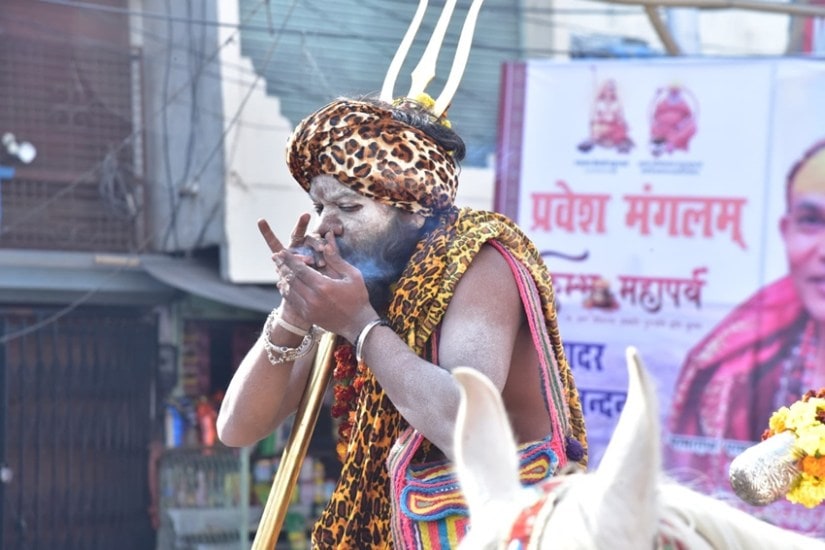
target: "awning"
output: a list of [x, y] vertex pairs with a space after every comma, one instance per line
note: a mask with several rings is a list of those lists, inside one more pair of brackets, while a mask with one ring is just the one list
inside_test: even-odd
[[227, 282], [220, 278], [215, 267], [195, 259], [184, 259], [158, 255], [156, 256], [142, 256], [140, 262], [145, 271], [158, 280], [170, 286], [213, 301], [248, 310], [268, 313], [280, 303], [280, 296], [274, 286], [268, 289], [253, 285], [240, 285]]
[[27, 304], [54, 304], [155, 305], [172, 299], [178, 290], [157, 280], [140, 268], [139, 256], [82, 252], [0, 249], [0, 303]]

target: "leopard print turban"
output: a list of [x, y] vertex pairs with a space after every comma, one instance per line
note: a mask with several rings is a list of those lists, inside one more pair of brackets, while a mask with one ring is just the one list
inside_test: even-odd
[[301, 121], [294, 131], [287, 145], [287, 163], [290, 171], [301, 187], [308, 191], [312, 178], [325, 173], [362, 195], [408, 212], [430, 217], [451, 207], [454, 202], [458, 180], [458, 169], [455, 160], [426, 133], [400, 121], [393, 119], [388, 109], [375, 104], [354, 100], [343, 99], [334, 101]]

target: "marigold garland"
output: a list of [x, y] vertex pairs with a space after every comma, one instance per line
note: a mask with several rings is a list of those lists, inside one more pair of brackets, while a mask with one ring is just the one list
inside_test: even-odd
[[785, 431], [792, 431], [796, 436], [795, 448], [803, 455], [797, 464], [801, 474], [786, 495], [787, 500], [813, 509], [825, 500], [825, 387], [816, 392], [810, 391], [803, 395], [801, 399], [788, 407], [782, 407], [773, 413], [769, 421], [769, 428], [763, 433], [762, 440]]
[[338, 345], [334, 351], [335, 367], [333, 371], [333, 395], [334, 401], [330, 411], [333, 418], [341, 419], [338, 428], [339, 441], [336, 446], [336, 451], [339, 459], [343, 462], [352, 434], [355, 417], [355, 411], [358, 395], [364, 383], [363, 366], [359, 366], [355, 358], [354, 346], [346, 342]]

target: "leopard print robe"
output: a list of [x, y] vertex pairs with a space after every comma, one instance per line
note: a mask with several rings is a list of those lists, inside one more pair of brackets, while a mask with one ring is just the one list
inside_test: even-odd
[[[419, 243], [394, 290], [388, 314], [393, 329], [420, 357], [424, 354], [429, 340], [444, 316], [459, 280], [483, 245], [494, 239], [528, 268], [539, 291], [548, 331], [567, 399], [566, 407], [555, 405], [569, 412], [568, 420], [571, 434], [585, 450], [581, 463], [586, 463], [586, 442], [584, 423], [580, 401], [563, 349], [558, 327], [550, 276], [535, 246], [513, 222], [499, 214], [468, 209], [452, 209], [441, 216], [440, 224]], [[316, 524], [312, 537], [313, 547], [325, 549], [392, 549], [390, 488], [387, 461], [391, 447], [406, 424], [369, 370], [359, 396], [353, 432], [338, 484], [325, 510]]]

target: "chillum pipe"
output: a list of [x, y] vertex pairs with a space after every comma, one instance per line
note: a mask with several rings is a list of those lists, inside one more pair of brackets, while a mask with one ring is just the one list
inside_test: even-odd
[[291, 433], [282, 453], [281, 459], [273, 481], [253, 543], [252, 550], [273, 550], [276, 545], [309, 444], [320, 410], [324, 395], [334, 367], [333, 356], [336, 334], [327, 332], [322, 335], [317, 348], [306, 388], [299, 403]]

